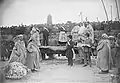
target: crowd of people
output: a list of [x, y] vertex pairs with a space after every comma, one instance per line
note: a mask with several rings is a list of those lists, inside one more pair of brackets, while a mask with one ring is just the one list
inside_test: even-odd
[[[99, 41], [95, 41], [96, 40], [94, 39], [94, 44], [90, 38], [90, 37], [89, 33], [86, 33], [85, 36], [85, 40], [80, 39], [79, 41], [82, 42], [84, 42], [84, 45], [78, 49], [79, 54], [81, 58], [81, 60], [85, 60], [82, 62], [84, 63], [83, 67], [87, 67], [85, 66], [90, 65], [90, 67], [92, 67], [91, 58], [92, 54], [93, 55], [97, 56], [97, 63], [96, 65], [100, 70], [99, 74], [104, 74], [109, 73], [109, 70], [111, 70], [113, 66], [114, 67], [118, 68], [118, 75], [120, 75], [120, 33], [118, 33], [116, 37], [112, 35], [113, 36], [109, 35], [109, 36], [105, 33], [101, 35], [101, 37]], [[32, 28], [29, 34], [30, 34], [29, 40], [28, 40], [26, 44], [26, 41], [24, 39], [24, 35], [22, 34], [20, 34], [14, 37], [13, 39], [14, 45], [11, 53], [10, 54], [9, 58], [5, 66], [4, 67], [14, 62], [18, 62], [23, 64], [24, 65], [33, 72], [35, 71], [39, 71], [40, 69], [40, 62], [43, 60], [41, 52], [39, 48], [41, 46], [40, 37], [41, 33], [40, 35], [41, 30], [36, 27], [32, 27]], [[75, 43], [71, 40], [73, 40], [72, 35], [68, 35], [65, 39], [67, 40], [62, 43], [66, 43], [66, 53], [65, 55], [68, 59], [68, 65], [73, 66], [73, 59], [74, 49]], [[49, 31], [46, 27], [44, 27], [42, 32], [43, 32], [42, 36], [44, 37], [43, 40], [43, 45], [46, 46], [48, 45], [48, 41]], [[94, 54], [94, 50], [96, 50], [96, 54]], [[66, 33], [65, 29], [64, 31], [63, 29], [62, 31]], [[60, 40], [59, 43], [61, 43]]]

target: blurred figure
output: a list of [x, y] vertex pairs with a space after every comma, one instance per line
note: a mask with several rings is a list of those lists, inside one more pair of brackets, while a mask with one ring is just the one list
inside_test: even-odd
[[[64, 27], [62, 27], [59, 33], [59, 38], [58, 42], [60, 46], [65, 46], [67, 42], [67, 35], [66, 31]], [[60, 55], [61, 54], [57, 55], [60, 56]], [[63, 54], [62, 56], [64, 56]]]
[[7, 44], [8, 56], [7, 54], [8, 61], [10, 58], [10, 56], [12, 52], [12, 50], [14, 46], [14, 41], [8, 41]]
[[114, 36], [109, 36], [109, 38], [111, 46], [110, 45], [111, 49], [111, 54], [113, 62], [113, 66], [115, 67], [116, 63], [115, 54], [117, 49], [116, 48], [116, 42], [115, 44], [116, 41]]
[[2, 42], [1, 40], [1, 49], [2, 47], [1, 52], [1, 60], [5, 61], [6, 57], [7, 59], [8, 54], [7, 45], [7, 41], [3, 40]]
[[60, 29], [59, 37], [59, 41], [58, 41], [60, 45], [61, 46], [65, 46], [67, 41], [67, 35], [66, 31], [64, 27], [62, 27], [61, 31]]
[[67, 47], [66, 52], [66, 56], [68, 59], [68, 65], [73, 66], [73, 49], [74, 43], [72, 41], [72, 35], [69, 35], [68, 38]]
[[98, 43], [97, 50], [98, 51], [97, 56], [98, 56], [97, 59], [97, 67], [102, 71], [98, 73], [101, 74], [109, 73], [109, 71], [111, 68], [112, 60], [111, 53], [110, 42], [109, 42], [107, 34], [102, 34], [102, 38], [100, 42]]
[[23, 35], [19, 35], [17, 36], [12, 40], [16, 43], [15, 44], [12, 51], [9, 61], [8, 60], [9, 63], [17, 61], [15, 62], [19, 62], [25, 65], [26, 61], [26, 54], [27, 50], [26, 52], [25, 42], [23, 40]]
[[83, 41], [80, 37], [77, 44], [78, 49], [78, 53], [79, 53], [77, 57], [76, 55], [76, 59], [79, 59], [81, 61], [79, 62], [83, 64], [84, 62], [84, 51], [82, 45]]
[[44, 46], [48, 46], [48, 43], [49, 31], [46, 27], [44, 27], [43, 32], [43, 44]]
[[91, 68], [91, 53], [90, 55], [91, 51], [91, 47], [92, 41], [89, 37], [89, 33], [86, 33], [86, 37], [87, 37], [85, 41], [85, 46], [83, 46], [84, 52], [84, 66], [83, 67], [87, 66], [87, 64], [89, 64]]
[[[41, 46], [40, 42], [40, 38], [39, 29], [38, 29], [34, 27], [33, 27], [30, 33], [31, 33], [31, 38], [35, 38], [35, 42], [36, 41], [38, 46]], [[30, 38], [30, 40], [31, 40], [31, 39]]]
[[[28, 44], [27, 49], [28, 51], [26, 64], [29, 69], [31, 69], [31, 71], [36, 71], [40, 69], [40, 67], [39, 62], [43, 59], [40, 58], [41, 54], [40, 50], [39, 49], [38, 42], [37, 42], [35, 37], [31, 37]], [[40, 59], [41, 59], [41, 60], [40, 61]]]
[[4, 70], [0, 69], [0, 83], [6, 83], [5, 75]]
[[94, 44], [92, 46], [92, 52], [93, 56], [97, 56], [97, 52], [98, 40], [97, 38], [94, 38]]

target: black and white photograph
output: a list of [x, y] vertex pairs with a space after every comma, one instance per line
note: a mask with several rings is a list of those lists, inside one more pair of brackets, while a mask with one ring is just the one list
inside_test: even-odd
[[120, 0], [0, 0], [0, 83], [120, 83]]

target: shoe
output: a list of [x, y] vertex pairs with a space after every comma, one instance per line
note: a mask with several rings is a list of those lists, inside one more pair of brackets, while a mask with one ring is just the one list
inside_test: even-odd
[[86, 67], [88, 65], [83, 65], [83, 67]]
[[108, 73], [109, 73], [109, 70], [103, 72]]
[[90, 67], [92, 67], [91, 64]]
[[72, 67], [74, 65], [69, 65]]
[[40, 70], [35, 68], [34, 71], [36, 71], [36, 72]]

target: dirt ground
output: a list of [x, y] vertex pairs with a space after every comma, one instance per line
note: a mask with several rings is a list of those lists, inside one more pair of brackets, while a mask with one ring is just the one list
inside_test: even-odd
[[[19, 80], [6, 80], [6, 83], [112, 83], [111, 80], [110, 73], [108, 74], [98, 74], [99, 70], [97, 69], [95, 65], [91, 66], [93, 67], [86, 66], [88, 67], [83, 67], [82, 68], [83, 64], [74, 63], [74, 65], [75, 66], [71, 67], [67, 65], [67, 60], [46, 60], [41, 63], [40, 62], [41, 68], [39, 72], [34, 72], [33, 74], [31, 71], [28, 75], [23, 78]], [[1, 62], [0, 63], [4, 63], [3, 64], [5, 63]], [[112, 71], [111, 71], [109, 72], [114, 72]]]

